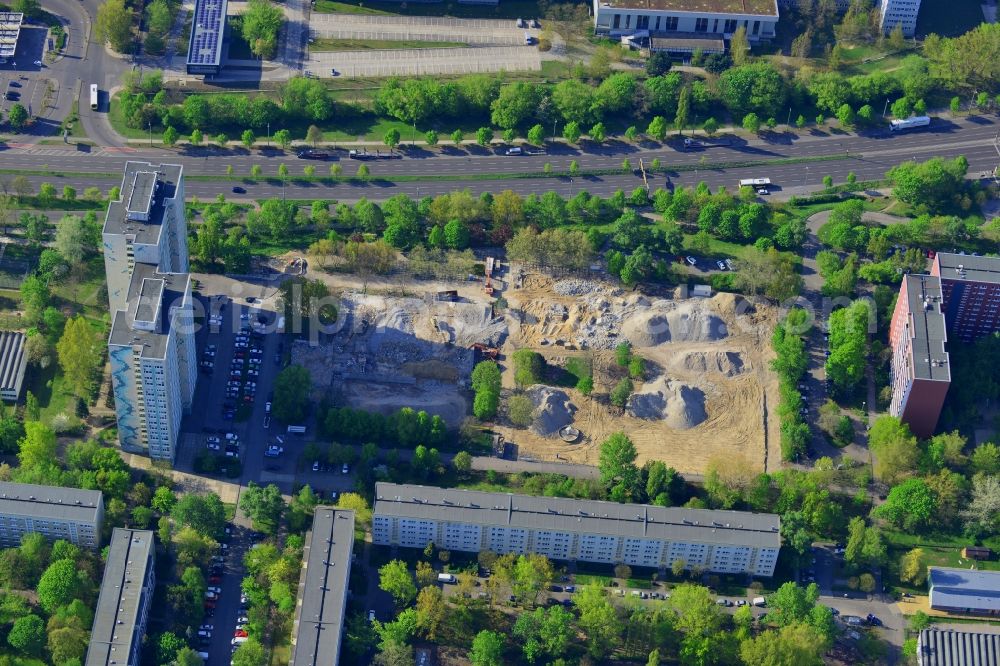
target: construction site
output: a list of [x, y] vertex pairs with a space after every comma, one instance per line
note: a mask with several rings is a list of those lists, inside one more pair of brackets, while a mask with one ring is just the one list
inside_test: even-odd
[[[342, 404], [388, 413], [405, 406], [439, 415], [455, 428], [471, 413], [470, 374], [476, 362], [495, 357], [503, 372], [504, 401], [492, 430], [505, 446], [496, 451], [522, 459], [598, 464], [600, 443], [614, 432], [623, 431], [636, 443], [639, 464], [655, 458], [685, 473], [701, 473], [713, 456], [738, 456], [760, 471], [779, 458], [777, 421], [766, 416], [769, 406], [777, 405], [777, 378], [769, 371], [770, 337], [778, 314], [768, 306], [752, 305], [732, 293], [705, 298], [687, 297], [683, 290], [657, 299], [603, 281], [554, 278], [516, 268], [500, 274], [500, 265], [487, 260], [485, 277], [457, 284], [425, 283], [365, 285], [363, 294], [352, 275], [327, 275], [322, 278], [341, 293], [339, 327], [318, 346], [295, 343], [292, 360], [310, 368], [317, 394], [333, 395]], [[516, 386], [510, 357], [524, 347], [540, 353], [550, 368], [561, 369], [573, 360], [592, 369], [594, 390], [588, 397], [567, 385]], [[608, 395], [624, 373], [615, 360], [615, 347], [628, 341], [634, 354], [645, 360], [645, 371], [624, 408], [612, 406]], [[521, 392], [535, 405], [529, 427], [515, 426], [505, 415], [506, 400]]]

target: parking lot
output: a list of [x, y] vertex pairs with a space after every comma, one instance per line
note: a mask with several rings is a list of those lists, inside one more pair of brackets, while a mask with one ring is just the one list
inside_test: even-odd
[[313, 14], [310, 21], [310, 36], [341, 39], [370, 40], [421, 40], [431, 42], [459, 42], [471, 45], [500, 45], [517, 46], [525, 44], [525, 36], [530, 35], [537, 40], [540, 30], [533, 28], [518, 28], [513, 20], [469, 20], [445, 18], [419, 17]]
[[377, 50], [310, 53], [305, 68], [313, 76], [331, 78], [333, 69], [337, 69], [338, 75], [350, 77], [377, 77], [411, 75], [456, 74], [508, 71], [536, 71], [541, 69], [541, 59], [536, 46], [499, 46], [476, 48], [446, 48]]
[[0, 104], [5, 117], [12, 104], [19, 103], [27, 109], [30, 115], [41, 113], [43, 100], [48, 82], [45, 65], [42, 63], [47, 29], [25, 24], [21, 28], [14, 57], [0, 64], [0, 92], [2, 96]]

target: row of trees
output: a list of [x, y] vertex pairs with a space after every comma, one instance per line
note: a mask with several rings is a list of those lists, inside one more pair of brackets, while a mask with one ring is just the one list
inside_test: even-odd
[[[536, 606], [556, 574], [549, 560], [540, 555], [502, 556], [487, 552], [480, 555], [480, 565], [492, 570], [481, 595], [477, 594], [473, 575], [458, 572], [458, 593], [446, 598], [435, 584], [435, 571], [428, 562], [418, 562], [414, 575], [402, 561], [394, 560], [380, 568], [380, 586], [393, 595], [400, 610], [392, 621], [375, 621], [373, 631], [364, 629], [360, 622], [348, 620], [347, 649], [360, 655], [371, 641], [378, 642], [377, 664], [412, 663], [412, 641], [422, 639], [463, 648], [475, 666], [496, 666], [516, 660], [557, 663], [579, 658], [597, 662], [618, 658], [657, 664], [663, 659], [693, 664], [710, 663], [800, 665], [821, 664], [823, 654], [831, 647], [837, 632], [830, 609], [817, 603], [819, 590], [813, 585], [804, 589], [788, 582], [768, 598], [769, 616], [766, 624], [755, 630], [752, 612], [744, 606], [731, 616], [720, 610], [709, 588], [687, 583], [674, 586], [667, 601], [643, 605], [628, 599], [616, 605], [606, 589], [593, 585], [583, 586], [574, 596], [570, 609], [560, 605]], [[480, 614], [478, 608], [495, 604], [499, 598], [522, 608], [513, 624], [497, 623], [504, 614]], [[424, 554], [433, 555], [433, 543]], [[628, 567], [618, 567], [627, 575]]]
[[780, 400], [777, 411], [781, 430], [781, 442], [782, 458], [787, 461], [795, 460], [806, 454], [809, 446], [810, 430], [809, 425], [803, 420], [802, 409], [805, 406], [798, 386], [808, 368], [808, 357], [805, 347], [804, 335], [808, 333], [808, 313], [801, 309], [794, 309], [789, 312], [784, 321], [776, 327], [772, 337], [772, 347], [775, 353], [775, 358], [772, 362], [772, 368], [779, 377]]

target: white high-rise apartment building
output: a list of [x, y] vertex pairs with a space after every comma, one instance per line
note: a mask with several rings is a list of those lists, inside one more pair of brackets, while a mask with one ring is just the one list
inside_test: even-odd
[[197, 377], [192, 291], [188, 263], [181, 166], [127, 163], [120, 200], [111, 204], [103, 232], [110, 307], [114, 314], [109, 349], [120, 445], [125, 451], [147, 455], [155, 459], [174, 461], [183, 414], [191, 408]]
[[697, 568], [714, 572], [772, 577], [781, 543], [779, 515], [693, 509], [435, 488], [423, 486], [377, 483], [372, 531], [374, 544], [424, 548], [430, 541], [442, 549], [475, 552], [489, 550], [499, 553], [539, 553], [553, 559], [664, 568], [680, 560], [686, 569]]
[[884, 34], [889, 34], [897, 25], [901, 25], [903, 36], [912, 38], [916, 32], [916, 26], [920, 5], [920, 0], [882, 0], [880, 7], [880, 28]]

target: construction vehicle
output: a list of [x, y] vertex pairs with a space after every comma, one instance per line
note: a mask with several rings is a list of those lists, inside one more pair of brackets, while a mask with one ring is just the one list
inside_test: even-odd
[[499, 354], [499, 349], [494, 347], [490, 347], [482, 343], [474, 343], [469, 347], [484, 359], [489, 360], [495, 360]]

